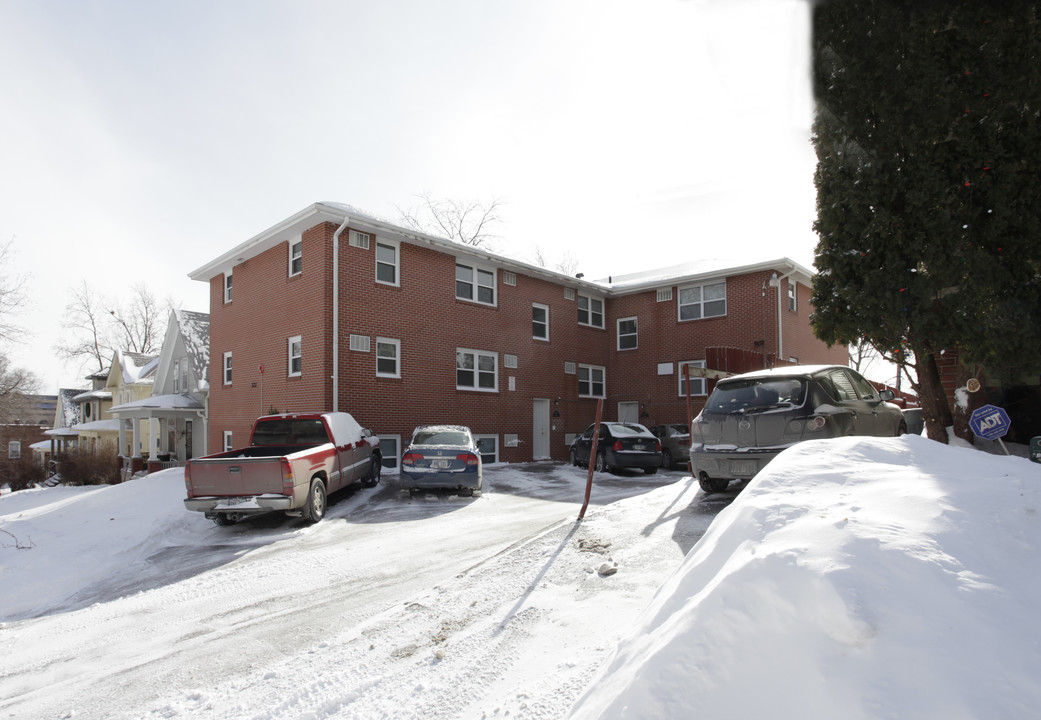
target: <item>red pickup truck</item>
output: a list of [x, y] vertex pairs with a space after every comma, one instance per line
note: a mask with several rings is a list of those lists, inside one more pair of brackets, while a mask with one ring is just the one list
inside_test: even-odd
[[354, 482], [370, 487], [378, 484], [382, 465], [379, 438], [358, 424], [349, 413], [331, 412], [270, 415], [258, 418], [254, 423], [249, 447], [188, 460], [185, 466], [186, 506], [187, 510], [203, 512], [218, 525], [229, 525], [251, 514], [280, 510], [291, 516], [301, 516], [313, 524], [325, 516], [328, 495]]

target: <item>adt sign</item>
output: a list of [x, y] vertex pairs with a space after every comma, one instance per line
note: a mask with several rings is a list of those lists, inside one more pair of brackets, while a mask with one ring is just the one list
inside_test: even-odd
[[1004, 436], [1008, 431], [1010, 424], [1009, 417], [1004, 409], [989, 404], [976, 409], [970, 417], [969, 424], [975, 435], [984, 439], [993, 440]]

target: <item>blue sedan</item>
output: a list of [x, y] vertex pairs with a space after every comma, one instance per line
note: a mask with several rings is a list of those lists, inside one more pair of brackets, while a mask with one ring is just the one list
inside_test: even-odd
[[481, 455], [470, 428], [456, 425], [428, 425], [415, 428], [410, 444], [405, 448], [402, 458], [400, 474], [402, 487], [411, 490], [422, 488], [440, 488], [469, 490], [471, 495], [482, 492], [483, 478]]

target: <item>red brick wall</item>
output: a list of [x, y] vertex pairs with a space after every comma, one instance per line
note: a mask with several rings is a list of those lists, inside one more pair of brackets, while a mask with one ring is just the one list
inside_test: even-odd
[[[400, 435], [404, 444], [416, 425], [439, 422], [467, 424], [478, 434], [497, 434], [501, 461], [530, 461], [533, 447], [533, 398], [550, 400], [551, 420], [551, 456], [566, 458], [565, 434], [581, 432], [595, 417], [596, 399], [578, 398], [578, 375], [565, 373], [565, 362], [603, 366], [606, 371], [605, 418], [616, 418], [619, 402], [638, 402], [647, 413], [645, 424], [686, 421], [686, 401], [679, 395], [678, 362], [706, 359], [706, 347], [722, 346], [776, 352], [776, 289], [762, 289], [769, 272], [727, 279], [727, 313], [725, 317], [679, 322], [677, 287], [670, 301], [657, 302], [654, 290], [604, 300], [604, 329], [578, 325], [576, 299], [566, 299], [564, 286], [540, 277], [517, 274], [516, 285], [505, 285], [503, 271], [496, 271], [496, 306], [455, 299], [455, 257], [429, 245], [399, 244], [399, 287], [375, 281], [376, 237], [368, 250], [351, 246], [346, 231], [340, 237], [340, 340], [339, 407], [378, 434]], [[326, 222], [304, 233], [302, 275], [287, 278], [288, 242], [234, 267], [234, 301], [223, 303], [223, 275], [211, 281], [210, 448], [220, 450], [224, 430], [234, 431], [234, 445], [245, 445], [253, 419], [273, 407], [281, 412], [332, 409], [331, 293], [332, 239], [336, 227]], [[783, 314], [785, 353], [806, 362], [846, 362], [845, 351], [831, 353], [808, 331], [809, 290], [802, 287], [798, 312]], [[498, 392], [483, 392], [456, 388], [456, 348], [497, 353]], [[376, 377], [376, 338], [400, 340], [400, 378]], [[617, 351], [617, 318], [638, 317], [638, 349]], [[287, 377], [287, 339], [297, 334], [303, 337], [302, 377]], [[532, 302], [549, 306], [549, 342], [532, 338]], [[233, 351], [233, 385], [223, 385], [223, 352]], [[369, 352], [350, 351], [350, 334], [369, 337]], [[519, 447], [504, 448], [504, 434], [517, 434]], [[505, 368], [505, 354], [516, 355], [518, 368]], [[658, 363], [671, 363], [672, 374], [658, 375]]]
[[0, 425], [0, 484], [5, 483], [10, 468], [18, 464], [21, 459], [9, 459], [9, 442], [14, 441], [20, 442], [20, 452], [21, 458], [32, 458], [33, 454], [30, 444], [50, 439], [44, 432], [47, 428], [33, 425]]

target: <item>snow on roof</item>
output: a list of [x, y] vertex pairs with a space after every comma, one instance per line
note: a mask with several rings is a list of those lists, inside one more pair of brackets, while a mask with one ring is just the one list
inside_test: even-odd
[[[45, 431], [43, 434], [54, 437], [72, 437], [78, 435], [78, 431], [70, 427], [63, 427]], [[79, 427], [78, 423], [75, 427]]]
[[76, 425], [72, 429], [78, 432], [94, 432], [119, 431], [119, 419], [109, 419], [107, 420], [99, 420]]
[[151, 382], [158, 365], [159, 355], [147, 355], [139, 353], [122, 351], [120, 359], [120, 363], [122, 368], [124, 384], [141, 383]]
[[186, 352], [199, 388], [204, 389], [208, 388], [209, 346], [209, 314], [184, 310], [174, 310], [175, 318], [185, 345]]
[[749, 259], [717, 258], [707, 258], [666, 267], [622, 275], [612, 276], [594, 281], [611, 289], [621, 291], [671, 283], [690, 281], [707, 277], [745, 274], [767, 270], [779, 270], [783, 273], [791, 272], [801, 274], [805, 283], [815, 272], [787, 258], [780, 258], [749, 262]]
[[177, 394], [164, 394], [150, 397], [135, 401], [122, 404], [109, 408], [107, 412], [117, 414], [121, 411], [137, 409], [202, 409], [203, 405], [195, 399], [187, 395]]
[[75, 401], [75, 397], [83, 393], [84, 389], [75, 389], [63, 388], [58, 390], [58, 402], [61, 406], [60, 415], [60, 423], [59, 427], [70, 427], [81, 420], [80, 413], [80, 407]]
[[112, 400], [112, 392], [105, 390], [93, 390], [91, 391], [82, 392], [71, 399], [76, 402], [82, 402], [95, 399], [102, 400]]

